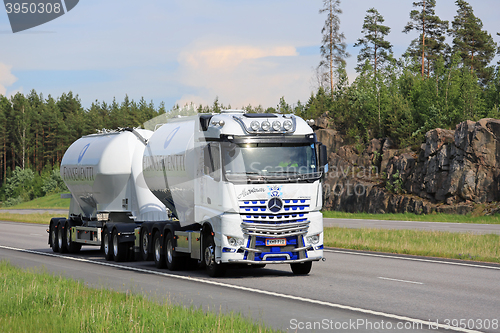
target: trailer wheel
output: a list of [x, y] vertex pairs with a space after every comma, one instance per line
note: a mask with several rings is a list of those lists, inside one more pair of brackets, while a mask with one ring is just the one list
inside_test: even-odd
[[57, 235], [57, 228], [55, 224], [52, 224], [50, 230], [51, 231], [50, 235], [51, 241], [51, 245], [53, 252], [58, 252], [59, 248], [58, 246]]
[[220, 277], [225, 275], [226, 270], [226, 266], [223, 264], [217, 264], [215, 260], [215, 244], [213, 236], [210, 234], [208, 234], [204, 243], [204, 261], [208, 275], [211, 277]]
[[60, 253], [66, 253], [67, 251], [67, 250], [64, 239], [64, 233], [63, 226], [60, 222], [58, 225], [57, 239], [57, 243], [58, 247]]
[[105, 257], [106, 260], [109, 261], [113, 260], [113, 253], [111, 249], [111, 246], [109, 237], [109, 233], [107, 229], [105, 229], [103, 233], [104, 233], [103, 240], [103, 244], [102, 244], [104, 249]]
[[172, 271], [175, 271], [180, 269], [181, 263], [180, 258], [174, 256], [174, 239], [172, 233], [168, 233], [166, 239], [166, 264], [168, 269]]
[[113, 255], [116, 262], [120, 262], [125, 261], [125, 260], [128, 256], [128, 254], [127, 243], [119, 243], [117, 230], [114, 230], [113, 233], [112, 239]]
[[66, 223], [65, 228], [65, 239], [66, 247], [69, 253], [75, 253], [79, 252], [81, 248], [81, 244], [76, 243], [72, 241], [71, 236], [71, 228], [69, 223]]
[[304, 275], [308, 274], [311, 270], [312, 266], [312, 261], [307, 261], [309, 262], [290, 264], [291, 268], [293, 273], [297, 275]]
[[154, 236], [153, 244], [154, 250], [154, 262], [156, 267], [159, 268], [165, 268], [166, 264], [165, 259], [165, 255], [162, 251], [161, 235], [160, 232], [156, 232]]
[[149, 245], [149, 238], [148, 231], [147, 229], [143, 229], [141, 235], [141, 239], [140, 237], [141, 242], [140, 246], [141, 250], [142, 258], [144, 261], [148, 261], [152, 259], [152, 256], [149, 250], [150, 246]]

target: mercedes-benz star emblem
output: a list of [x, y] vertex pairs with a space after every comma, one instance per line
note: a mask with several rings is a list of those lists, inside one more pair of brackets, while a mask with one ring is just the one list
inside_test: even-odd
[[270, 211], [274, 213], [275, 213], [279, 212], [282, 208], [283, 207], [283, 203], [281, 199], [277, 197], [272, 197], [268, 202], [267, 206]]

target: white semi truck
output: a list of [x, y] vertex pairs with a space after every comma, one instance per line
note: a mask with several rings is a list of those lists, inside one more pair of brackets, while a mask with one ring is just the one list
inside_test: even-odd
[[61, 176], [71, 192], [69, 218], [53, 218], [48, 229], [50, 245], [55, 252], [78, 252], [83, 244], [101, 246], [107, 260], [125, 261], [137, 258], [152, 259], [158, 268], [180, 269], [187, 264], [203, 264], [210, 276], [222, 276], [231, 264], [243, 264], [259, 267], [269, 264], [290, 264], [294, 274], [309, 274], [313, 262], [323, 259], [322, 183], [327, 159], [326, 147], [317, 141], [312, 129], [304, 120], [293, 115], [248, 113], [238, 110], [226, 110], [218, 114], [206, 114], [172, 119], [154, 132], [140, 129], [129, 129], [85, 136], [73, 143], [66, 152], [61, 163]]

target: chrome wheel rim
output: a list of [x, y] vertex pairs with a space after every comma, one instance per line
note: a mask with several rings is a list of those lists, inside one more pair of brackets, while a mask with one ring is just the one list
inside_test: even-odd
[[57, 243], [56, 232], [54, 228], [52, 228], [51, 234], [52, 240], [52, 244], [53, 246], [57, 245]]
[[66, 243], [68, 248], [70, 247], [71, 243], [71, 229], [68, 227], [66, 227]]
[[157, 238], [155, 240], [155, 258], [157, 262], [160, 262], [161, 258], [160, 245], [160, 240], [161, 239]]
[[58, 240], [58, 245], [59, 249], [61, 249], [63, 245], [63, 238], [62, 240], [63, 233], [61, 229], [62, 228], [59, 228], [57, 242]]
[[104, 236], [104, 250], [106, 255], [110, 254], [109, 253], [109, 240], [107, 232]]
[[169, 239], [167, 242], [167, 259], [169, 263], [172, 263], [173, 259], [173, 248], [171, 240]]
[[113, 237], [113, 252], [115, 257], [119, 256], [118, 255], [118, 239], [116, 234], [114, 234]]
[[142, 237], [142, 248], [143, 254], [147, 255], [148, 253], [148, 237], [147, 232], [143, 232]]
[[205, 252], [205, 263], [207, 267], [212, 266], [214, 259], [213, 248], [211, 244], [210, 246], [206, 247]]

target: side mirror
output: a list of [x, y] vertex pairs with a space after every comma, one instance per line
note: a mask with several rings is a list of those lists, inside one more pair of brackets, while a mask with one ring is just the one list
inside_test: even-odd
[[327, 149], [325, 145], [321, 144], [320, 143], [319, 150], [319, 163], [320, 167], [324, 167], [328, 164], [328, 160]]

